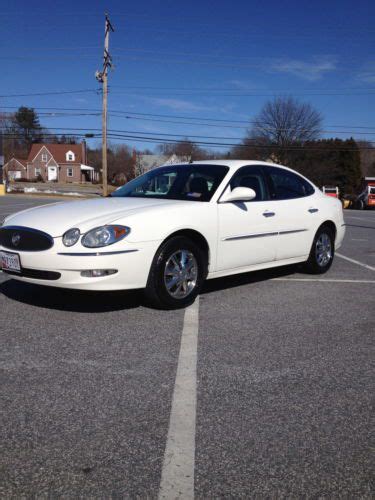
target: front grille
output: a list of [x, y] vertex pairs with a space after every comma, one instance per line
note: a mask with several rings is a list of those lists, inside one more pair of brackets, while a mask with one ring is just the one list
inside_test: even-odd
[[38, 270], [23, 268], [22, 269], [21, 273], [5, 270], [3, 268], [3, 272], [7, 274], [17, 276], [36, 279], [45, 280], [57, 280], [61, 277], [61, 273], [52, 271]]
[[26, 227], [16, 226], [6, 226], [0, 229], [0, 245], [5, 248], [18, 251], [40, 251], [47, 250], [53, 246], [54, 242], [53, 238], [48, 234], [38, 230]]

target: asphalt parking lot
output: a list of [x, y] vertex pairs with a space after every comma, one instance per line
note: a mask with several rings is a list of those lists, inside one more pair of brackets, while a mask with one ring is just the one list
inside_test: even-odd
[[[304, 275], [295, 267], [210, 281], [196, 303], [185, 311], [157, 311], [145, 307], [140, 292], [125, 293], [87, 294], [19, 283], [0, 272], [1, 355], [0, 497], [46, 497], [193, 498], [276, 498], [317, 497], [374, 498], [372, 419], [374, 387], [373, 373], [375, 317], [375, 211], [345, 211], [347, 234], [330, 271], [322, 277]], [[0, 198], [0, 219], [10, 213], [55, 199], [13, 195]]]

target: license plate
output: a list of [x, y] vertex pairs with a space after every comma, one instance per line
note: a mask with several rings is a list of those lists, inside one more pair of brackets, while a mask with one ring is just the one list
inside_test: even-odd
[[21, 268], [20, 259], [19, 255], [15, 253], [4, 252], [0, 252], [0, 258], [1, 266], [4, 271], [21, 272]]

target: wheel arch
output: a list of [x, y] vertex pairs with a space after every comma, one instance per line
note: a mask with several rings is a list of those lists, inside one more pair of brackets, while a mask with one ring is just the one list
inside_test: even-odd
[[190, 239], [202, 249], [207, 260], [207, 267], [209, 266], [210, 260], [210, 249], [209, 244], [206, 238], [199, 231], [192, 229], [180, 229], [170, 234], [165, 238], [162, 243], [163, 244], [170, 239], [177, 236], [182, 236], [186, 237]]
[[336, 239], [337, 231], [337, 227], [335, 223], [331, 220], [327, 220], [323, 222], [322, 222], [318, 228], [317, 227], [317, 231], [323, 227], [327, 227], [331, 229], [332, 230], [334, 235], [334, 239]]

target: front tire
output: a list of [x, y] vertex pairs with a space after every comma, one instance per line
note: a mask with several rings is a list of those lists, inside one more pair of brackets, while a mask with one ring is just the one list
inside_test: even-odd
[[193, 303], [201, 288], [207, 273], [207, 258], [201, 248], [188, 238], [183, 236], [177, 236], [171, 238], [162, 244], [156, 253], [152, 263], [145, 292], [146, 297], [152, 306], [162, 309], [176, 309], [185, 307]]
[[309, 257], [305, 265], [306, 272], [313, 274], [322, 274], [328, 271], [332, 264], [334, 256], [334, 240], [335, 242], [334, 233], [330, 227], [326, 226], [322, 226], [317, 232], [314, 238]]

